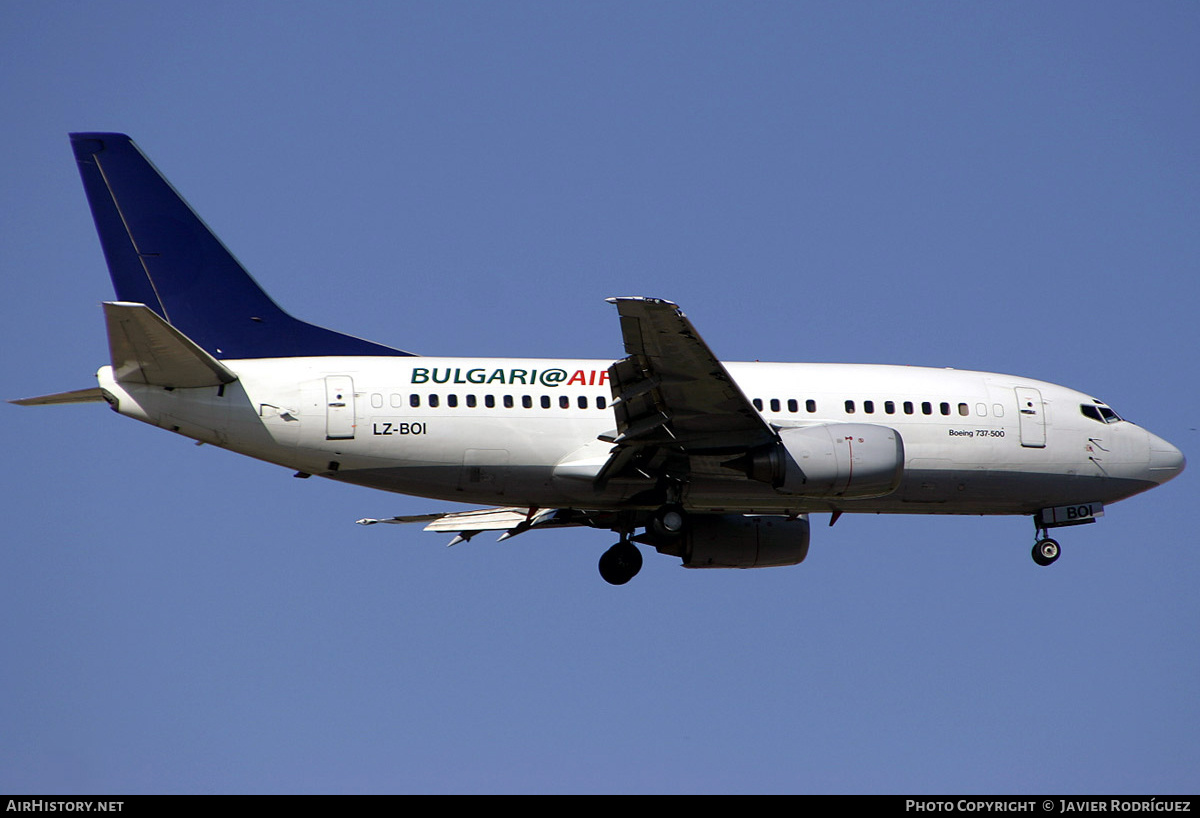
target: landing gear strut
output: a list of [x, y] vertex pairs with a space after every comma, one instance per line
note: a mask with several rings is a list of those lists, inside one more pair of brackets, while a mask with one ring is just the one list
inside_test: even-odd
[[642, 556], [638, 548], [627, 539], [623, 538], [619, 542], [606, 551], [600, 558], [598, 567], [602, 578], [611, 585], [622, 585], [628, 582], [640, 571], [643, 561]]

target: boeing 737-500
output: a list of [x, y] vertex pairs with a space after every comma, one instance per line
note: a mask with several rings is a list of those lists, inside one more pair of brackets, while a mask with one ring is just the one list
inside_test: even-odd
[[599, 558], [600, 574], [611, 584], [624, 584], [642, 567], [641, 543], [697, 569], [797, 565], [809, 551], [811, 513], [862, 513], [1028, 515], [1035, 521], [1034, 562], [1048, 566], [1060, 555], [1050, 529], [1095, 522], [1106, 506], [1170, 480], [1185, 467], [1182, 452], [1087, 393], [1028, 378], [983, 372], [896, 366], [804, 363], [724, 363], [717, 357], [676, 304], [659, 298], [614, 297], [625, 356], [618, 360], [446, 358], [420, 356], [299, 321], [275, 304], [126, 135], [78, 132], [70, 139], [118, 300], [103, 304], [111, 355], [92, 388], [17, 401], [25, 405], [103, 401], [121, 415], [309, 475], [399, 493], [489, 507], [358, 522], [421, 523], [460, 542], [491, 530], [503, 539], [535, 529], [583, 526], [613, 531], [618, 541]]

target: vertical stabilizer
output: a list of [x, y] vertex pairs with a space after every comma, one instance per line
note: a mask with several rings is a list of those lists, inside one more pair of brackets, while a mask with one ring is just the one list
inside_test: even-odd
[[286, 313], [268, 296], [126, 134], [113, 133], [71, 133], [72, 145], [118, 300], [146, 305], [208, 354], [221, 359], [348, 355], [406, 355], [411, 354], [303, 322]]

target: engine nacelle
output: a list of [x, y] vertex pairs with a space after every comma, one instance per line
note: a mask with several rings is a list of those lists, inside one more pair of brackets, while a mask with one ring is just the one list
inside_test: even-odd
[[795, 518], [731, 515], [716, 516], [693, 515], [689, 526], [679, 541], [671, 547], [660, 547], [659, 551], [682, 557], [684, 566], [690, 568], [746, 568], [794, 565], [804, 560], [808, 552], [810, 537], [809, 522], [806, 515]]
[[901, 434], [896, 430], [879, 424], [824, 424], [780, 430], [781, 443], [768, 449], [754, 452], [729, 464], [742, 467], [750, 478], [770, 484], [781, 493], [815, 497], [844, 497], [861, 498], [883, 496], [893, 492], [901, 481], [904, 465], [904, 449]]

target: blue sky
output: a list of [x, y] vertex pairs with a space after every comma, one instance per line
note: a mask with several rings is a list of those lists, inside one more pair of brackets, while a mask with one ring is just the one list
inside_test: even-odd
[[[903, 363], [1019, 373], [1087, 390], [1197, 458], [1200, 144], [1200, 11], [1194, 3], [115, 3], [2, 3], [0, 49], [11, 66], [0, 87], [15, 156], [0, 168], [0, 267], [9, 290], [1, 311], [9, 398], [86, 387], [107, 355], [99, 303], [113, 296], [65, 134], [76, 129], [128, 132], [285, 309], [305, 319], [423, 354], [618, 358], [623, 351], [610, 295], [649, 295], [677, 300], [722, 358]], [[0, 560], [0, 792], [1195, 792], [1200, 786], [1200, 660], [1195, 467], [1167, 486], [1111, 507], [1099, 525], [1063, 531], [1064, 557], [1049, 570], [1031, 563], [1032, 525], [1024, 518], [843, 517], [834, 529], [815, 516], [811, 556], [798, 568], [696, 572], [651, 553], [635, 582], [613, 589], [598, 579], [594, 563], [613, 537], [603, 532], [549, 532], [455, 546], [417, 529], [354, 527], [355, 518], [440, 510], [444, 504], [311, 480], [125, 420], [98, 406], [31, 409], [6, 405], [5, 543]]]

